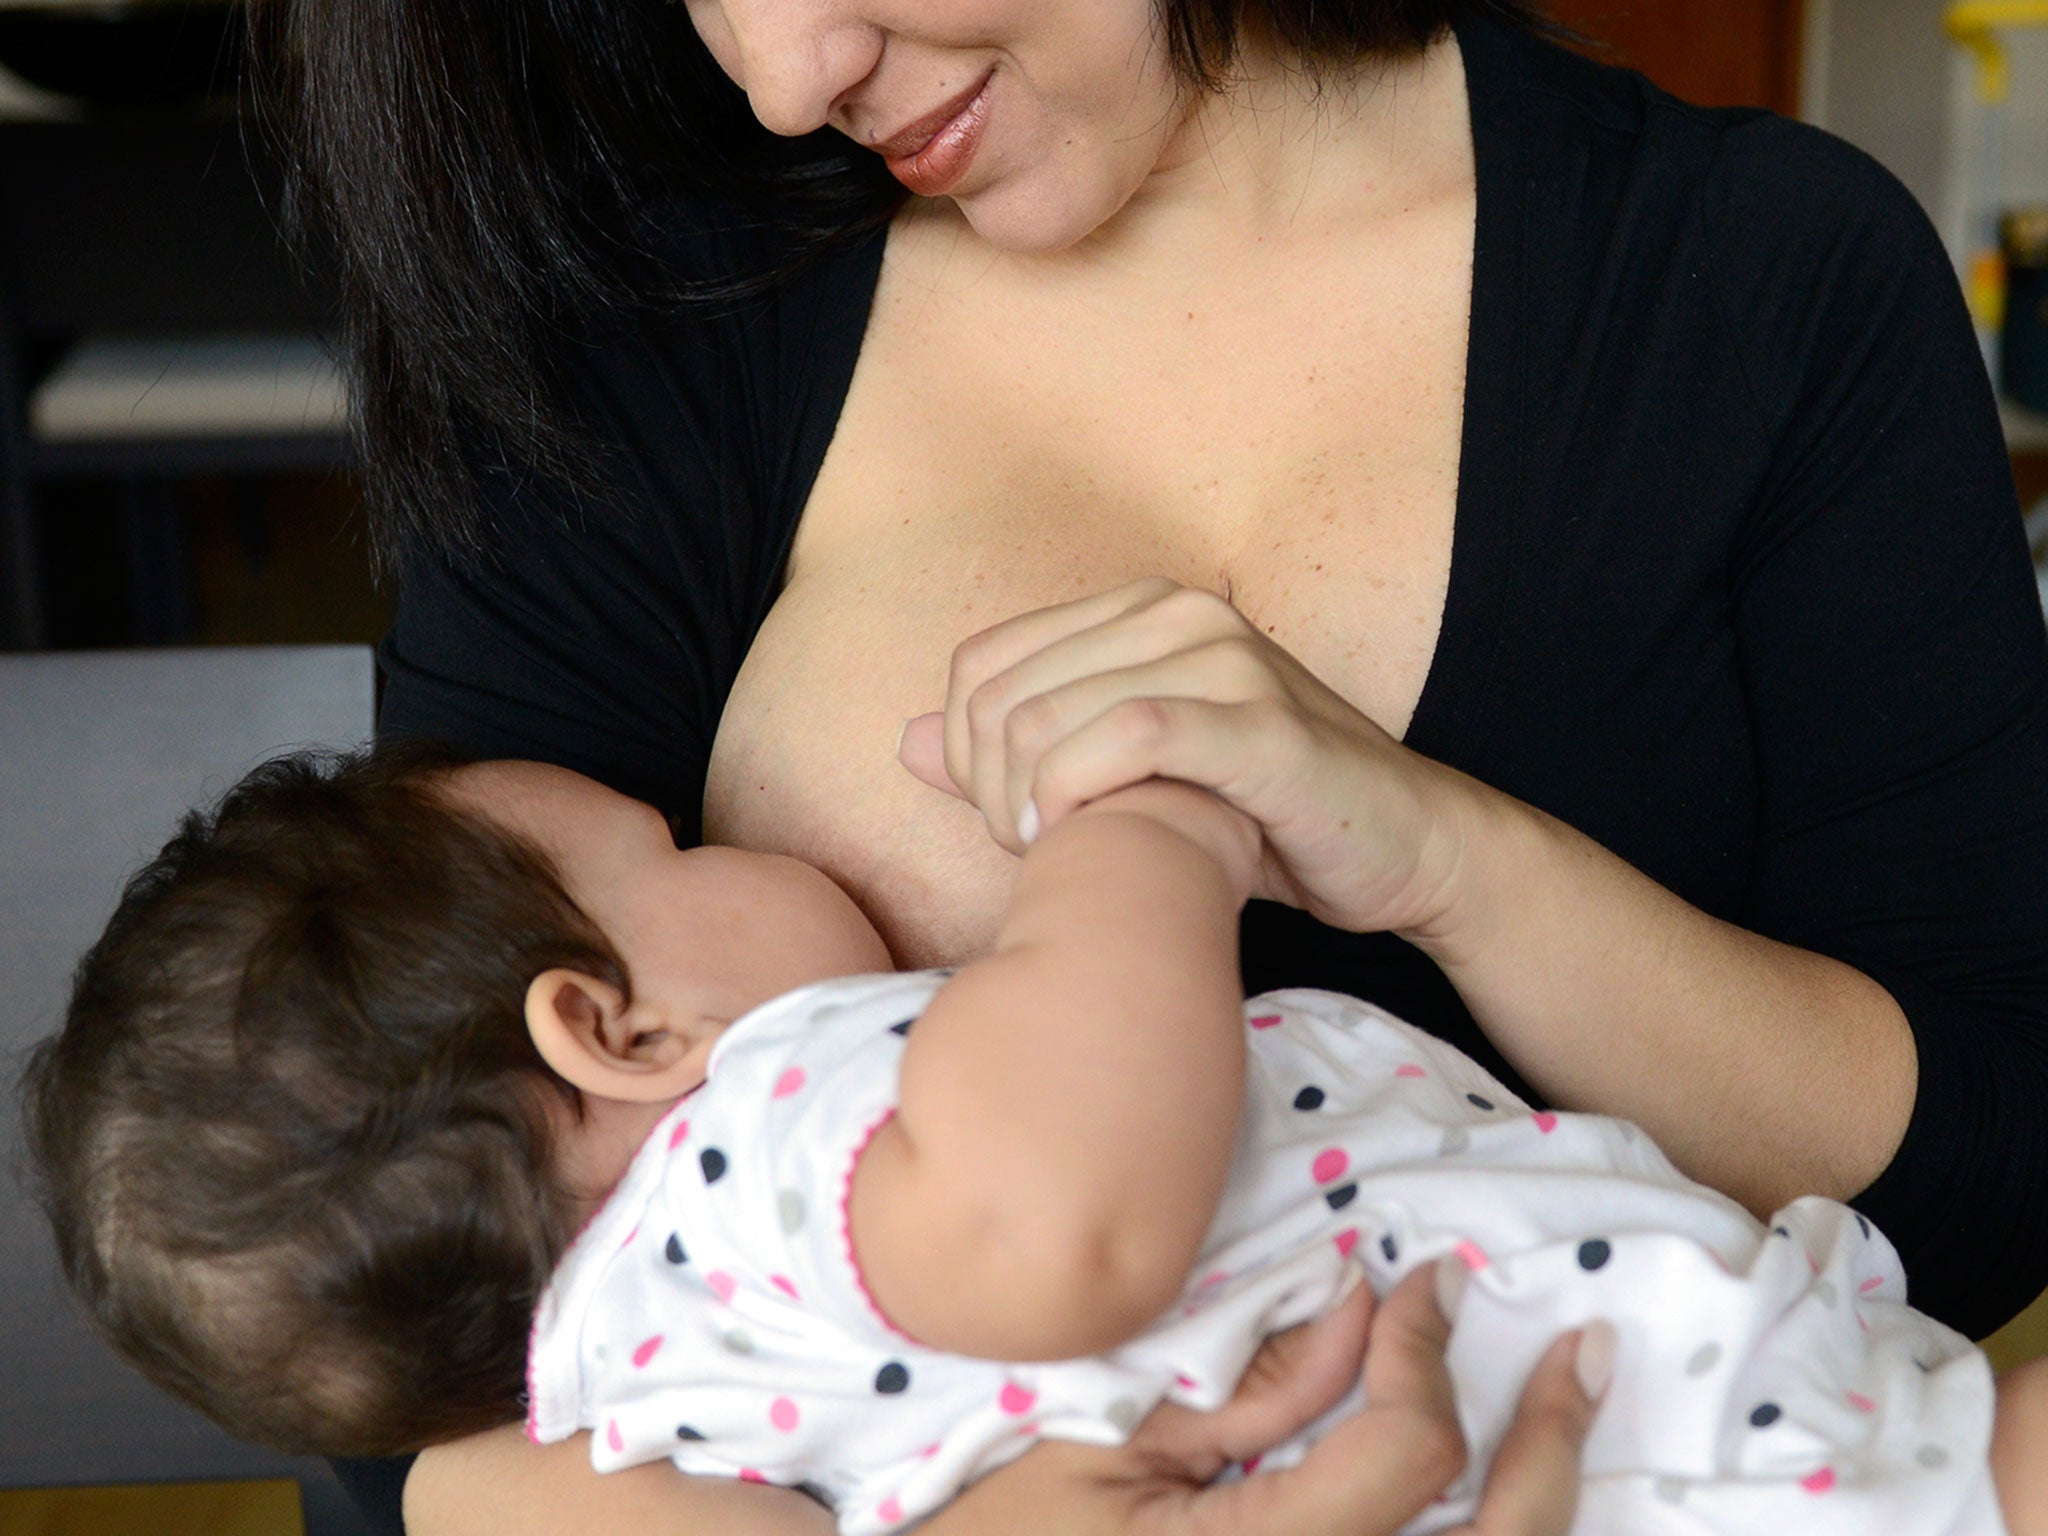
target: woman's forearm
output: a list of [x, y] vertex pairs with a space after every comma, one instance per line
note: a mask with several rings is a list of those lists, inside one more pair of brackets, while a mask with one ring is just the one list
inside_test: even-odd
[[1520, 802], [1444, 770], [1459, 854], [1442, 903], [1421, 930], [1404, 933], [1441, 966], [1492, 1041], [1539, 1091], [1561, 1107], [1583, 1107], [1635, 1120], [1689, 1175], [1727, 1192], [1761, 1215], [1804, 1193], [1850, 1198], [1877, 1179], [1902, 1141], [1917, 1093], [1917, 1056], [1908, 1023], [1889, 992], [1851, 966], [1773, 941], [1706, 915], [1571, 828]]
[[592, 1468], [587, 1434], [542, 1447], [529, 1442], [516, 1424], [426, 1451], [418, 1457], [404, 1487], [403, 1515], [407, 1536], [603, 1536], [631, 1531], [636, 1536], [835, 1536], [835, 1520], [819, 1504], [792, 1490], [725, 1479], [687, 1476], [665, 1461], [602, 1474]]

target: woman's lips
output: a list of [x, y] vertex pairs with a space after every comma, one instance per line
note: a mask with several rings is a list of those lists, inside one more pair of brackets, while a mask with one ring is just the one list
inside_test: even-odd
[[965, 176], [977, 153], [986, 121], [991, 74], [960, 96], [877, 146], [890, 173], [914, 193], [927, 197], [945, 194]]

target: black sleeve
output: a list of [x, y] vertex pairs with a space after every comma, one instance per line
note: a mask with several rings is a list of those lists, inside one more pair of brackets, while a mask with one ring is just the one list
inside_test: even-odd
[[687, 841], [698, 836], [705, 768], [720, 710], [746, 651], [776, 592], [789, 539], [837, 417], [863, 332], [881, 245], [876, 239], [815, 267], [761, 300], [706, 313], [612, 325], [595, 339], [563, 350], [554, 363], [585, 438], [599, 449], [612, 490], [582, 499], [502, 463], [481, 465], [488, 547], [480, 559], [416, 552], [403, 568], [397, 620], [380, 653], [385, 680], [379, 731], [427, 736], [484, 756], [539, 758], [573, 768], [663, 809]]
[[1856, 1202], [1902, 1250], [1915, 1305], [1977, 1336], [1993, 1330], [2048, 1286], [2048, 879], [2048, 646], [1992, 395], [1947, 256], [1915, 203], [1885, 172], [1852, 150], [1798, 125], [1764, 118], [1727, 133], [1706, 206], [1715, 291], [1775, 466], [1738, 536], [1731, 575], [1740, 653], [1758, 743], [1762, 824], [1750, 895], [1757, 930], [1853, 964], [1890, 990], [1910, 1021], [1919, 1055], [1918, 1104], [1891, 1167]]

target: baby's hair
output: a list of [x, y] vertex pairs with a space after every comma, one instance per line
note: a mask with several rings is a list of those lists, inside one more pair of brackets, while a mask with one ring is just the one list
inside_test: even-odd
[[164, 849], [130, 880], [104, 934], [80, 963], [63, 1029], [35, 1050], [21, 1082], [29, 1151], [65, 1274], [99, 1333], [144, 1374], [239, 1436], [297, 1453], [388, 1455], [502, 1424], [520, 1416], [530, 1313], [570, 1236], [571, 1204], [549, 1177], [550, 1123], [576, 1107], [576, 1093], [545, 1067], [523, 1025], [530, 979], [561, 965], [628, 987], [623, 964], [535, 847], [454, 803], [438, 783], [459, 759], [414, 745], [375, 753], [289, 755], [261, 765], [208, 810], [190, 813]]

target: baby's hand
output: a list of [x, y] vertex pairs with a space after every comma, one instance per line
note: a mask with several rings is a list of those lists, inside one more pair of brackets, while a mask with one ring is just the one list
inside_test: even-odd
[[1216, 861], [1240, 904], [1251, 895], [1260, 879], [1263, 839], [1258, 823], [1211, 791], [1176, 780], [1152, 779], [1114, 791], [1075, 811], [1069, 821], [1107, 812], [1144, 815], [1168, 827], [1210, 855]]

